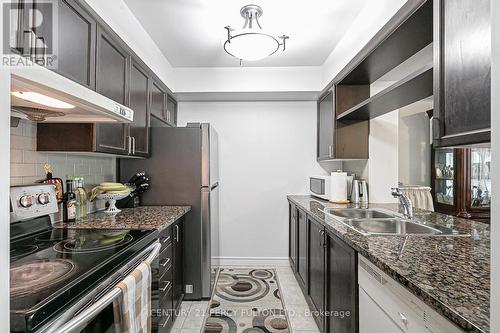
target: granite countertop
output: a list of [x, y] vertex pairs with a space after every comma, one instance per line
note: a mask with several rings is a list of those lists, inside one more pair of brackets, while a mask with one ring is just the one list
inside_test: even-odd
[[151, 230], [155, 229], [160, 231], [166, 228], [191, 210], [191, 206], [142, 206], [135, 208], [123, 208], [121, 212], [115, 215], [105, 213], [101, 211], [89, 214], [85, 217], [77, 220], [71, 223], [64, 223], [60, 222], [53, 225], [58, 228], [85, 229], [132, 229]]
[[[415, 219], [456, 229], [471, 235], [466, 237], [420, 236], [364, 236], [320, 211], [325, 207], [346, 207], [346, 205], [336, 205], [308, 196], [290, 195], [288, 199], [317, 219], [331, 232], [338, 236], [353, 248], [431, 307], [464, 330], [470, 332], [489, 332], [490, 288], [490, 232], [489, 225], [447, 215], [420, 210], [415, 210]], [[370, 208], [382, 208], [399, 211], [399, 204], [371, 204]]]

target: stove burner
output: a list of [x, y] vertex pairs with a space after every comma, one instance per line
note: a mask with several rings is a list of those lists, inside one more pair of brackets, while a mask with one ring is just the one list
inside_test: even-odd
[[17, 297], [36, 293], [61, 281], [70, 276], [75, 269], [75, 265], [72, 261], [65, 259], [41, 259], [17, 265], [11, 267], [10, 272], [10, 293], [11, 297]]
[[70, 239], [64, 240], [58, 243], [54, 247], [54, 251], [61, 253], [92, 253], [104, 251], [128, 244], [133, 240], [133, 236], [127, 234], [120, 237], [104, 237], [97, 239], [86, 240], [74, 239]]
[[38, 246], [34, 245], [17, 245], [19, 246], [15, 246], [10, 249], [10, 258], [11, 260], [15, 260], [21, 257], [28, 255], [37, 251], [38, 250]]

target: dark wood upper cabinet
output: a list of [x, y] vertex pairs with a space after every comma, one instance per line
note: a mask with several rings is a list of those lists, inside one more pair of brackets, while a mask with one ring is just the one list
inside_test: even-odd
[[[309, 296], [316, 310], [320, 313], [325, 310], [325, 234], [324, 229], [319, 222], [316, 222], [308, 216], [309, 234], [309, 252], [308, 256], [309, 270], [308, 280], [309, 284]], [[324, 331], [324, 316], [320, 315], [314, 317], [321, 331]]]
[[326, 309], [330, 311], [344, 311], [345, 316], [328, 316], [328, 332], [333, 333], [337, 332], [350, 333], [354, 333], [358, 331], [358, 309], [357, 260], [357, 253], [340, 239], [336, 235], [328, 234], [327, 240], [326, 263]]
[[491, 33], [490, 0], [434, 0], [434, 117], [433, 124], [434, 146], [441, 147], [490, 142], [491, 112]]
[[166, 120], [167, 96], [167, 92], [165, 87], [160, 83], [155, 80], [152, 80], [151, 89], [151, 114], [162, 121]]
[[367, 159], [369, 155], [369, 145], [368, 141], [369, 133], [369, 121], [336, 120], [336, 116], [342, 111], [342, 108], [354, 103], [369, 94], [369, 90], [366, 85], [349, 87], [347, 86], [337, 86], [327, 91], [318, 101], [317, 130], [317, 161], [340, 159]]
[[[79, 5], [78, 1], [72, 0], [53, 0], [49, 2], [37, 0], [26, 2], [25, 7], [29, 3], [33, 4], [33, 8], [41, 13], [41, 15], [33, 15], [33, 30], [37, 38], [40, 38], [46, 46], [49, 52], [46, 64], [51, 69], [66, 77], [91, 89], [95, 89], [95, 56], [96, 30], [97, 24], [94, 18]], [[25, 18], [24, 23], [25, 31], [30, 30]], [[57, 31], [52, 31], [53, 27], [57, 27]], [[58, 7], [47, 6], [47, 4], [51, 4]], [[42, 24], [44, 20], [50, 23]], [[53, 13], [58, 16], [53, 18]], [[23, 40], [23, 44], [28, 45]], [[57, 25], [52, 23], [56, 21]], [[27, 38], [27, 35], [21, 38]], [[35, 52], [38, 53], [38, 47]]]
[[150, 105], [149, 92], [150, 80], [147, 72], [141, 64], [134, 60], [132, 62], [130, 80], [130, 98], [129, 107], [134, 110], [134, 120], [130, 124], [130, 136], [132, 139], [132, 155], [141, 156], [147, 157], [149, 154], [149, 128], [150, 118], [149, 109]]
[[320, 160], [331, 159], [334, 155], [334, 141], [333, 143], [335, 123], [334, 119], [335, 115], [334, 106], [334, 93], [331, 89], [323, 96], [321, 98], [318, 102], [317, 140], [317, 159]]
[[166, 121], [172, 126], [176, 126], [177, 122], [177, 103], [175, 99], [173, 99], [169, 94], [167, 97], [166, 117]]
[[[96, 91], [122, 105], [128, 105], [129, 77], [131, 56], [125, 50], [121, 43], [114, 39], [105, 31], [99, 27], [97, 35], [96, 79]], [[128, 134], [128, 125], [124, 124], [98, 124], [96, 136], [96, 151], [101, 152], [120, 154], [125, 155], [129, 153], [131, 143]]]

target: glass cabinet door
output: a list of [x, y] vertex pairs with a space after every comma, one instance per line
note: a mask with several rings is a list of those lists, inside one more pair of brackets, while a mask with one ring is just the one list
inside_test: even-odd
[[490, 208], [491, 198], [491, 179], [490, 175], [491, 155], [491, 148], [471, 148], [470, 167], [470, 174], [471, 208]]
[[453, 149], [439, 149], [435, 151], [434, 165], [435, 171], [435, 199], [437, 203], [453, 206], [455, 202], [454, 198], [455, 196], [455, 153]]

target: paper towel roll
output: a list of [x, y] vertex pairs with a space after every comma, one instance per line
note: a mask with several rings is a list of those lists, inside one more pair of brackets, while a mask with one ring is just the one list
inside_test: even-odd
[[335, 202], [343, 202], [347, 200], [347, 172], [336, 171], [338, 172], [332, 172], [331, 175], [330, 201]]

